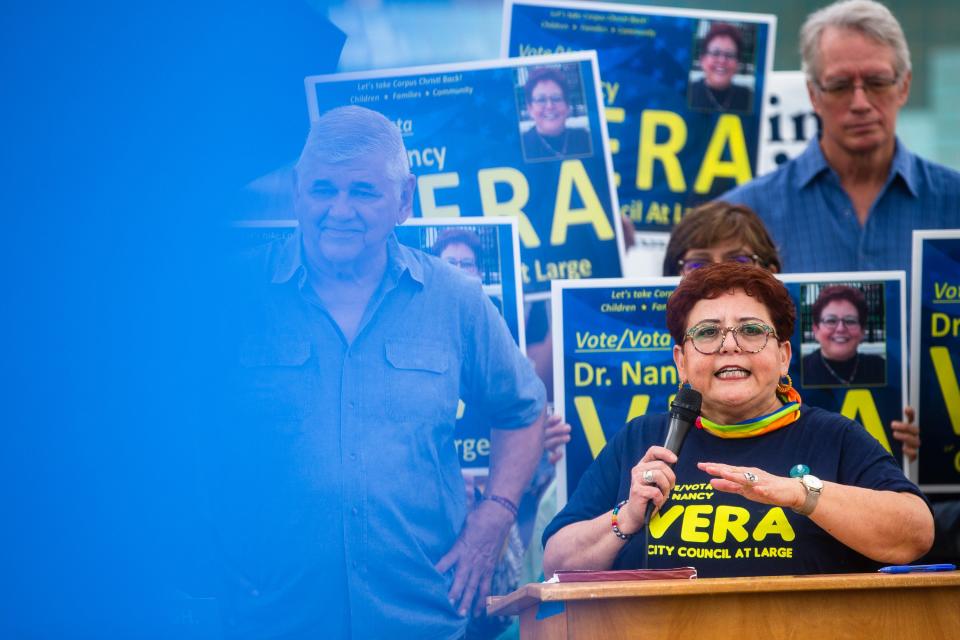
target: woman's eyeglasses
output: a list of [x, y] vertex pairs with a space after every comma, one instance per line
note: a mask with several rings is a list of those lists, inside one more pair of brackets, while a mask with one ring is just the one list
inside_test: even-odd
[[820, 325], [832, 329], [836, 328], [841, 323], [847, 328], [860, 326], [859, 318], [855, 316], [849, 316], [839, 317], [831, 315], [827, 315], [822, 317], [818, 323]]
[[734, 52], [717, 49], [709, 49], [705, 52], [707, 56], [722, 59], [729, 61], [736, 61], [738, 58], [738, 54]]
[[[688, 260], [678, 259], [678, 264], [682, 273], [686, 274], [707, 265], [716, 263], [709, 258], [693, 258]], [[723, 262], [735, 263], [747, 265], [748, 264], [760, 264], [760, 257], [756, 254], [739, 254], [724, 258]]]
[[531, 99], [531, 103], [538, 106], [544, 106], [549, 103], [552, 105], [557, 105], [566, 102], [565, 98], [561, 95], [557, 95], [555, 96], [541, 96], [535, 97]]
[[695, 325], [685, 333], [685, 340], [690, 339], [695, 349], [703, 355], [712, 355], [718, 353], [722, 348], [725, 339], [728, 333], [732, 333], [734, 341], [741, 351], [749, 353], [758, 353], [764, 349], [771, 334], [778, 340], [775, 330], [768, 325], [758, 322], [745, 322], [736, 327], [724, 327], [714, 322], [706, 322]]
[[451, 265], [456, 266], [462, 269], [476, 269], [478, 265], [476, 260], [467, 258], [465, 259], [460, 259], [449, 257], [444, 259], [447, 263]]

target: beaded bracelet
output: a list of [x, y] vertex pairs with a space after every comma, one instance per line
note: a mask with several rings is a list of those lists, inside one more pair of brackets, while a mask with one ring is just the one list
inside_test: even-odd
[[630, 540], [633, 536], [633, 534], [625, 534], [618, 528], [618, 514], [621, 508], [629, 502], [627, 498], [616, 505], [612, 512], [612, 527], [614, 534], [624, 541]]
[[511, 512], [511, 513], [515, 520], [518, 516], [518, 507], [514, 502], [505, 497], [494, 494], [485, 495], [485, 499], [492, 501], [502, 506]]

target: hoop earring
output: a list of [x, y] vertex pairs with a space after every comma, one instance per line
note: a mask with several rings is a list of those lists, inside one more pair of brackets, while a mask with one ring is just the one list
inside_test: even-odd
[[[792, 388], [792, 380], [789, 374], [784, 374], [780, 379], [777, 386], [776, 390], [778, 394], [783, 395], [787, 395]], [[786, 378], [786, 382], [784, 384], [783, 379]]]
[[677, 392], [678, 393], [683, 390], [684, 386], [688, 383], [685, 381], [680, 381], [678, 385]]

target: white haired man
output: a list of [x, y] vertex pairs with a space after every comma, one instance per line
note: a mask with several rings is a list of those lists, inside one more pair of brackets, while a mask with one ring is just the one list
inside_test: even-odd
[[910, 273], [912, 229], [960, 228], [960, 173], [925, 160], [909, 152], [895, 136], [897, 114], [909, 97], [912, 74], [909, 50], [900, 24], [886, 7], [871, 0], [844, 0], [820, 9], [808, 17], [800, 32], [800, 48], [810, 99], [823, 124], [821, 139], [812, 141], [803, 154], [772, 173], [756, 179], [722, 196], [721, 200], [749, 206], [759, 214], [780, 249], [784, 272], [806, 272], [902, 269]]
[[[483, 609], [490, 579], [522, 495], [541, 455], [545, 390], [479, 283], [433, 257], [398, 244], [393, 229], [411, 214], [415, 186], [399, 130], [382, 115], [359, 106], [331, 110], [314, 123], [295, 169], [294, 206], [299, 224], [295, 234], [256, 258], [263, 267], [244, 314], [240, 380], [246, 447], [229, 462], [234, 472], [226, 476], [246, 523], [218, 522], [232, 587], [224, 598], [228, 636], [300, 638], [462, 637], [470, 614]], [[453, 435], [459, 397], [482, 408], [498, 428], [491, 430], [491, 472], [484, 500], [468, 514]]]

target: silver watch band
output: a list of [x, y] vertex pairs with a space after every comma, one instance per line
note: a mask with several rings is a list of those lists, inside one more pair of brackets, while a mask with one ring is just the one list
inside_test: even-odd
[[[792, 510], [797, 513], [808, 517], [815, 509], [821, 494], [822, 488], [812, 489], [804, 482], [804, 478], [802, 476], [799, 480], [806, 493], [804, 503], [798, 508], [793, 508]], [[816, 477], [811, 479], [817, 481]]]

